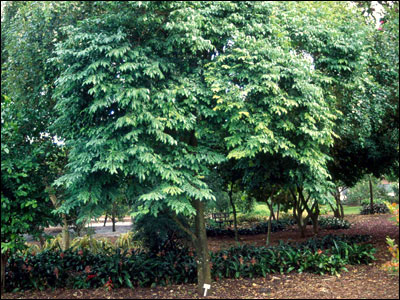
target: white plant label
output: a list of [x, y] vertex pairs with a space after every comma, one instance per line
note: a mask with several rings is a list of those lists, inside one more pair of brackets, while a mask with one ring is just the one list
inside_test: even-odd
[[210, 289], [211, 285], [209, 284], [204, 284], [203, 287], [205, 289], [204, 292], [204, 298], [207, 294], [207, 290]]

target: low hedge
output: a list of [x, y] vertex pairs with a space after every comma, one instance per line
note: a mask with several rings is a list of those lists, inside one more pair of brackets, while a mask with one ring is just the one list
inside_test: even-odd
[[360, 213], [361, 215], [376, 214], [376, 213], [381, 214], [387, 214], [391, 212], [389, 210], [385, 203], [374, 203], [373, 206], [373, 211], [371, 211], [371, 205], [369, 204], [363, 204]]
[[372, 237], [371, 235], [336, 235], [330, 234], [318, 239], [317, 237], [311, 238], [304, 242], [298, 243], [287, 243], [290, 245], [299, 249], [310, 249], [316, 251], [319, 249], [327, 249], [333, 247], [336, 243], [340, 242], [348, 244], [354, 244], [365, 243], [370, 241]]
[[349, 229], [351, 225], [347, 220], [341, 219], [334, 217], [321, 217], [318, 219], [318, 223], [321, 228], [326, 229], [332, 230], [343, 229]]
[[[351, 225], [348, 221], [333, 217], [320, 217], [318, 221], [320, 227], [324, 229], [334, 230], [339, 229], [348, 229]], [[261, 222], [249, 228], [238, 228], [238, 235], [254, 235], [267, 233], [268, 229], [268, 222]], [[276, 232], [285, 230], [288, 227], [296, 224], [296, 221], [290, 218], [275, 220], [271, 221], [271, 232]], [[234, 237], [234, 230], [230, 228], [225, 229], [216, 227], [208, 226], [207, 229], [207, 236], [213, 237], [216, 236], [227, 236]], [[308, 225], [312, 225], [311, 220], [310, 219]]]
[[[238, 228], [238, 235], [255, 235], [260, 234], [267, 233], [268, 229], [268, 222], [261, 222], [255, 225], [250, 228]], [[295, 224], [294, 219], [281, 219], [277, 221], [275, 220], [271, 221], [271, 232], [276, 232], [281, 231], [294, 224]], [[213, 237], [214, 236], [227, 236], [234, 237], [234, 230], [230, 229], [231, 228], [225, 229], [214, 227], [209, 226], [206, 228], [207, 232], [207, 236]]]
[[[35, 254], [15, 255], [10, 258], [6, 266], [6, 290], [11, 291], [60, 287], [77, 288], [96, 288], [104, 286], [109, 288], [164, 285], [173, 284], [192, 283], [196, 282], [196, 271], [195, 254], [187, 248], [177, 247], [172, 251], [153, 254], [140, 251], [127, 251], [121, 252], [117, 249], [114, 254], [94, 254], [86, 250], [68, 250], [64, 252], [48, 250]], [[216, 280], [223, 278], [254, 277], [265, 276], [269, 273], [286, 273], [291, 271], [335, 274], [345, 269], [345, 264], [359, 264], [372, 262], [374, 250], [370, 244], [356, 244], [365, 238], [348, 238], [331, 236], [318, 240], [313, 239], [301, 244], [294, 245], [282, 243], [278, 246], [260, 247], [246, 245], [234, 247], [211, 254], [212, 277]]]

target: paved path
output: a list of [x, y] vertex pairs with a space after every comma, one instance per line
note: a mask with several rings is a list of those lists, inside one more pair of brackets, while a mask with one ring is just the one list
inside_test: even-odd
[[[95, 232], [94, 237], [117, 237], [121, 234], [128, 232], [132, 229], [132, 222], [128, 219], [124, 219], [124, 222], [116, 222], [116, 231], [112, 233], [112, 222], [108, 220], [105, 228], [103, 225], [105, 220], [98, 222], [92, 222], [88, 224], [85, 228], [92, 228]], [[55, 227], [45, 228], [45, 233], [54, 236], [59, 235], [62, 231], [62, 227], [59, 226]], [[33, 241], [32, 235], [24, 235], [28, 243]], [[73, 233], [73, 229], [70, 229], [70, 232]]]

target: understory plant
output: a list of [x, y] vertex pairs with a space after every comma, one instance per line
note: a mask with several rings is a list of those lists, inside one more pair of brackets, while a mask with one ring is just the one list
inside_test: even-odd
[[[388, 245], [388, 249], [392, 256], [391, 261], [388, 262], [384, 264], [383, 268], [388, 271], [392, 274], [396, 274], [399, 275], [399, 248], [397, 244], [395, 244], [395, 240], [390, 238], [391, 237], [386, 237], [386, 240]], [[390, 204], [391, 203], [386, 202], [386, 204], [391, 213], [396, 217], [394, 217], [394, 221], [398, 226], [399, 224], [399, 208], [398, 204], [394, 203]]]
[[360, 212], [361, 215], [376, 214], [388, 214], [390, 211], [385, 203], [374, 203], [373, 206], [373, 210], [371, 210], [371, 205], [369, 204], [362, 204], [362, 208]]
[[[151, 286], [190, 283], [196, 282], [197, 272], [195, 258], [196, 253], [187, 247], [178, 246], [166, 251], [162, 250], [156, 253], [137, 249], [131, 249], [123, 251], [117, 248], [113, 251], [93, 253], [90, 249], [84, 248], [62, 251], [58, 249], [35, 252], [20, 253], [11, 257], [8, 261], [6, 268], [7, 283], [6, 290], [11, 291], [34, 289], [57, 288], [65, 287], [70, 288], [93, 288], [106, 287], [107, 289], [125, 287], [129, 288]], [[375, 251], [370, 244], [361, 243], [368, 240], [368, 236], [357, 236], [349, 237], [332, 235], [319, 240], [313, 239], [301, 244], [290, 244], [281, 242], [278, 246], [260, 247], [248, 245], [236, 246], [210, 254], [210, 263], [212, 279], [217, 280], [224, 278], [251, 278], [265, 276], [271, 273], [308, 272], [320, 274], [337, 274], [346, 269], [346, 264], [367, 264], [374, 260], [373, 255]]]

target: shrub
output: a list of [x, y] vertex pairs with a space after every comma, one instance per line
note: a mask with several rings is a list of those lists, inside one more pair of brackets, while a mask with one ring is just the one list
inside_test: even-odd
[[388, 192], [385, 189], [381, 184], [381, 180], [377, 178], [367, 176], [359, 182], [353, 187], [349, 189], [346, 195], [347, 197], [344, 204], [353, 205], [360, 205], [365, 199], [369, 199], [370, 195], [369, 180], [371, 179], [374, 194], [377, 199], [379, 198], [390, 201], [393, 197], [388, 196]]
[[318, 220], [319, 226], [324, 229], [346, 229], [350, 228], [351, 224], [346, 220], [342, 219], [344, 220], [334, 217], [320, 217]]
[[371, 204], [363, 205], [362, 208], [360, 212], [361, 215], [365, 215], [378, 213], [379, 214], [387, 214], [390, 212], [388, 208], [385, 203], [374, 203], [373, 206], [373, 211], [371, 211]]
[[[384, 204], [386, 201], [384, 199], [380, 198], [375, 198], [373, 202], [375, 203], [373, 204]], [[361, 205], [364, 206], [369, 205], [370, 203], [370, 199], [365, 199], [361, 201]]]
[[238, 215], [237, 220], [238, 224], [247, 222], [248, 223], [265, 222], [267, 221], [269, 217], [266, 214], [262, 215], [251, 213], [247, 213], [249, 214]]
[[350, 235], [352, 236], [346, 235], [336, 235], [330, 234], [320, 238], [311, 238], [304, 242], [298, 243], [289, 243], [299, 249], [308, 248], [316, 252], [319, 249], [327, 249], [333, 247], [336, 243], [340, 242], [350, 244], [363, 243], [367, 242], [371, 240], [371, 235]]
[[[262, 222], [255, 225], [250, 228], [238, 228], [238, 235], [251, 235], [262, 234], [267, 233], [268, 229], [268, 222]], [[289, 226], [293, 225], [294, 223], [293, 219], [280, 219], [277, 221], [271, 221], [271, 232], [276, 232], [284, 230]], [[234, 237], [234, 230], [230, 229], [231, 228], [226, 229], [222, 229], [215, 227], [208, 226], [206, 230], [207, 230], [207, 236], [223, 236], [223, 235], [227, 236]]]
[[[395, 240], [390, 238], [391, 237], [386, 237], [386, 240], [388, 245], [388, 249], [392, 256], [391, 261], [388, 262], [383, 266], [385, 270], [389, 271], [390, 273], [399, 275], [399, 248], [397, 244], [395, 244]], [[395, 224], [399, 225], [399, 208], [397, 204], [395, 203], [390, 204], [389, 202], [385, 203], [390, 211], [395, 216], [393, 220]]]
[[[182, 242], [188, 239], [187, 234], [183, 232], [168, 214], [161, 214], [156, 217], [152, 215], [147, 215], [136, 218], [133, 227], [134, 235], [133, 240], [140, 243], [146, 249], [153, 253], [157, 253], [163, 250], [168, 251], [182, 244]], [[180, 221], [185, 224], [185, 220], [180, 217]]]

